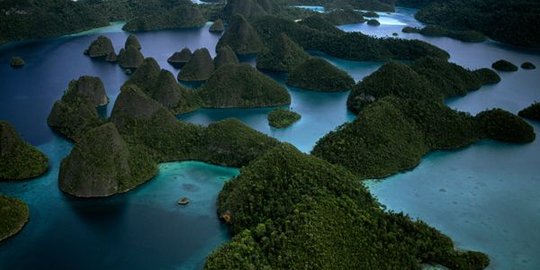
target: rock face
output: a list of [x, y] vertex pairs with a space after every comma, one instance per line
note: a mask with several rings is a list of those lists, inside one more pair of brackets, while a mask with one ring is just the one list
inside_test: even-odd
[[6, 179], [11, 180], [18, 180], [36, 177], [46, 172], [48, 168], [48, 158], [37, 149], [23, 141], [23, 140], [11, 125], [11, 124], [6, 121], [0, 121], [0, 180]]
[[236, 54], [241, 55], [246, 55], [259, 53], [264, 47], [264, 46], [257, 32], [252, 26], [243, 16], [239, 15], [235, 15], [231, 20], [230, 24], [228, 28], [223, 35], [219, 41], [216, 47], [219, 48], [225, 45], [229, 45], [233, 49]]
[[208, 80], [215, 68], [214, 64], [209, 52], [205, 47], [201, 49], [197, 49], [193, 54], [189, 62], [187, 62], [178, 75], [178, 80], [185, 81], [203, 81]]
[[517, 66], [516, 66], [512, 63], [508, 61], [502, 59], [497, 61], [492, 64], [492, 68], [499, 71], [510, 72], [514, 72], [518, 70]]
[[110, 39], [104, 36], [100, 36], [95, 40], [93, 41], [89, 47], [85, 52], [89, 57], [94, 58], [102, 58], [113, 59], [112, 54], [116, 55], [115, 52], [112, 42]]
[[182, 67], [190, 60], [192, 56], [192, 52], [189, 48], [185, 48], [180, 51], [181, 52], [176, 52], [168, 58], [167, 62], [177, 68], [181, 68]]
[[61, 134], [72, 140], [77, 141], [82, 137], [85, 132], [100, 125], [103, 121], [99, 116], [95, 107], [106, 105], [109, 100], [107, 96], [102, 81], [97, 77], [83, 76], [76, 80], [71, 81], [67, 90], [60, 101], [55, 102], [47, 120], [48, 125]]
[[145, 181], [154, 176], [139, 166], [138, 161], [144, 158], [130, 154], [130, 149], [119, 133], [117, 129], [113, 123], [107, 123], [88, 132], [82, 139], [73, 149], [71, 153], [62, 161], [59, 178], [59, 184], [62, 191], [77, 197], [100, 197], [109, 196], [120, 192], [124, 192]]
[[235, 65], [229, 64], [221, 67], [212, 75], [205, 85], [203, 89], [199, 91], [204, 107], [219, 108], [246, 107], [255, 107], [274, 106], [290, 104], [291, 100], [290, 96], [286, 89], [273, 80], [246, 64], [241, 64]]
[[282, 33], [277, 40], [274, 40], [272, 44], [260, 54], [257, 57], [257, 68], [259, 69], [280, 72], [288, 72], [304, 62], [309, 58], [308, 54], [304, 52], [303, 48], [290, 39], [287, 35]]
[[355, 82], [347, 73], [337, 68], [321, 58], [311, 58], [300, 65], [290, 72], [287, 82], [286, 84], [301, 88], [318, 91], [343, 91], [351, 89]]
[[215, 33], [220, 33], [224, 31], [225, 29], [225, 28], [221, 19], [219, 19], [215, 21], [209, 29], [210, 32]]
[[15, 56], [11, 58], [10, 62], [10, 66], [14, 68], [19, 68], [24, 66], [25, 65], [25, 61], [20, 57]]
[[129, 46], [125, 49], [121, 49], [118, 56], [118, 62], [121, 67], [125, 69], [136, 69], [141, 65], [144, 60], [144, 57], [140, 51], [136, 47], [132, 46]]
[[216, 57], [214, 60], [215, 67], [216, 69], [226, 64], [236, 64], [240, 63], [238, 58], [234, 52], [231, 47], [230, 47], [226, 45], [219, 48], [218, 48]]
[[143, 49], [139, 41], [135, 35], [131, 34], [130, 34], [126, 40], [124, 48], [126, 49], [130, 46], [132, 46], [139, 50]]

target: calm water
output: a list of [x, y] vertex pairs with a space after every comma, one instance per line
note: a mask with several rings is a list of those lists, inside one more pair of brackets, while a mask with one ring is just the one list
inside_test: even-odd
[[[224, 182], [239, 173], [237, 169], [219, 167], [197, 162], [168, 163], [160, 165], [160, 173], [155, 179], [130, 193], [99, 200], [79, 200], [63, 195], [57, 187], [58, 166], [62, 158], [68, 154], [72, 145], [54, 134], [46, 125], [46, 118], [54, 101], [60, 98], [69, 81], [83, 75], [101, 76], [111, 100], [110, 110], [121, 85], [128, 78], [117, 65], [91, 60], [81, 53], [97, 35], [103, 34], [112, 39], [118, 52], [128, 34], [121, 32], [121, 22], [108, 27], [57, 39], [6, 46], [0, 49], [0, 118], [10, 120], [27, 140], [44, 151], [51, 159], [51, 169], [47, 175], [34, 180], [17, 183], [0, 183], [0, 192], [21, 198], [31, 206], [31, 221], [19, 235], [0, 245], [0, 269], [70, 268], [167, 269], [200, 269], [206, 255], [229, 237], [215, 215], [215, 199]], [[540, 200], [536, 193], [539, 189], [540, 142], [524, 145], [509, 145], [491, 142], [482, 142], [458, 151], [433, 153], [425, 157], [420, 166], [414, 170], [382, 181], [369, 183], [371, 190], [389, 209], [406, 212], [415, 218], [420, 218], [451, 236], [459, 247], [478, 250], [488, 253], [492, 260], [491, 269], [537, 269], [540, 262], [535, 255], [539, 253]], [[320, 137], [337, 126], [354, 118], [345, 108], [347, 93], [316, 93], [288, 87], [292, 97], [291, 108], [303, 115], [302, 119], [289, 128], [278, 130], [268, 127], [266, 116], [271, 109], [247, 109], [201, 110], [178, 117], [184, 120], [204, 125], [229, 117], [237, 117], [255, 129], [292, 144], [307, 153]], [[359, 31], [378, 36], [389, 36], [396, 31], [403, 38], [420, 38], [451, 52], [451, 60], [470, 68], [486, 67], [499, 58], [508, 59], [518, 64], [526, 60], [540, 66], [540, 53], [514, 48], [491, 42], [471, 44], [444, 38], [427, 38], [414, 34], [401, 34], [403, 25], [421, 26], [412, 16], [415, 10], [399, 8], [397, 14], [380, 13], [382, 26], [348, 25], [340, 27], [347, 31]], [[522, 71], [502, 75], [503, 80], [500, 84], [483, 88], [463, 98], [448, 101], [449, 106], [473, 113], [496, 106], [515, 112], [529, 104], [534, 99], [540, 100], [540, 71]], [[206, 46], [212, 52], [220, 36], [208, 33], [208, 25], [201, 29], [137, 33], [145, 55], [155, 57], [162, 67], [177, 73], [166, 61], [171, 53], [188, 46], [191, 50]], [[357, 81], [376, 70], [382, 63], [346, 61], [314, 53], [325, 58], [346, 71]], [[22, 56], [28, 64], [22, 69], [12, 70], [8, 64], [12, 55]], [[187, 207], [178, 207], [175, 202], [185, 195], [193, 202]], [[285, 79], [281, 74], [267, 74], [282, 84]], [[254, 65], [253, 58], [242, 60]], [[536, 131], [540, 133], [540, 126], [535, 124]]]

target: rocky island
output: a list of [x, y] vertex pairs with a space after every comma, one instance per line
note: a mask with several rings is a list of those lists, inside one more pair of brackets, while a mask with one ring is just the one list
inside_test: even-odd
[[535, 102], [528, 107], [520, 111], [519, 111], [518, 115], [524, 118], [526, 118], [532, 120], [540, 121], [540, 104], [539, 102]]
[[232, 48], [227, 45], [225, 45], [217, 49], [217, 54], [213, 61], [214, 61], [215, 68], [217, 69], [222, 66], [228, 64], [239, 64], [239, 60]]
[[288, 91], [273, 80], [246, 64], [229, 64], [221, 67], [215, 71], [203, 87], [199, 92], [204, 107], [215, 108], [255, 107], [260, 107], [286, 105], [290, 104], [291, 100]]
[[23, 201], [0, 194], [0, 217], [3, 217], [0, 220], [0, 242], [16, 234], [21, 231], [29, 219], [29, 207]]
[[209, 29], [210, 32], [215, 33], [221, 33], [226, 30], [225, 29], [223, 22], [221, 19], [219, 19], [215, 21]]
[[217, 44], [217, 49], [224, 45], [230, 46], [236, 54], [241, 55], [258, 54], [264, 47], [264, 46], [257, 32], [253, 27], [243, 16], [239, 15], [234, 15], [231, 20], [229, 26]]
[[109, 62], [116, 62], [117, 58], [112, 42], [108, 37], [104, 36], [100, 36], [92, 42], [87, 50], [83, 53], [91, 58], [104, 59]]
[[25, 64], [25, 62], [21, 57], [15, 56], [11, 58], [10, 62], [10, 66], [13, 68], [20, 68], [24, 66]]
[[518, 67], [512, 63], [508, 61], [502, 59], [497, 61], [492, 64], [492, 68], [499, 71], [510, 72], [514, 72], [518, 70]]
[[203, 48], [195, 50], [192, 56], [188, 62], [184, 66], [178, 75], [178, 80], [183, 81], [205, 81], [209, 79], [215, 68], [213, 60], [210, 55], [208, 49]]
[[190, 49], [188, 48], [184, 48], [179, 52], [175, 52], [169, 57], [167, 61], [174, 67], [176, 68], [180, 68], [184, 66], [191, 59], [192, 53]]
[[353, 79], [344, 71], [339, 69], [325, 60], [320, 58], [311, 58], [294, 68], [290, 73], [286, 83], [289, 85], [309, 90], [333, 92], [338, 91], [346, 91], [351, 89], [355, 83]]
[[47, 171], [49, 166], [47, 157], [37, 149], [24, 141], [8, 121], [0, 121], [0, 180], [19, 180], [37, 177], [43, 174]]

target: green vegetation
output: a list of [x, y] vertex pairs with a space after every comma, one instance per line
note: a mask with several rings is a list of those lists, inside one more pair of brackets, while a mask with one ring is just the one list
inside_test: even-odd
[[178, 75], [178, 80], [183, 81], [204, 81], [209, 79], [215, 68], [214, 64], [209, 52], [207, 48], [202, 48], [194, 51], [194, 52], [190, 59], [184, 66]]
[[202, 27], [206, 22], [206, 20], [201, 12], [194, 3], [188, 0], [175, 0], [177, 1], [172, 1], [170, 9], [166, 9], [162, 12], [156, 14], [152, 13], [135, 18], [127, 22], [122, 29], [129, 32], [158, 30], [180, 28]]
[[356, 113], [360, 112], [364, 106], [372, 100], [390, 95], [405, 98], [441, 100], [445, 98], [457, 96], [464, 96], [469, 91], [477, 89], [486, 84], [491, 84], [499, 82], [500, 78], [494, 71], [487, 69], [482, 69], [474, 71], [469, 71], [457, 65], [441, 59], [433, 58], [422, 58], [408, 65], [396, 62], [391, 62], [384, 65], [378, 70], [356, 85], [349, 96], [347, 104], [349, 109]]
[[25, 64], [25, 62], [21, 57], [15, 56], [11, 58], [10, 62], [10, 66], [14, 68], [19, 68], [24, 66]]
[[482, 42], [486, 40], [486, 36], [479, 32], [471, 30], [465, 30], [461, 31], [455, 30], [449, 30], [443, 27], [437, 26], [427, 26], [421, 29], [407, 26], [402, 29], [402, 32], [407, 33], [418, 33], [426, 36], [437, 37], [447, 37], [455, 39], [466, 42]]
[[523, 64], [522, 62], [521, 68], [524, 69], [530, 70], [535, 69], [536, 69], [536, 67], [533, 63], [529, 62], [524, 62]]
[[316, 16], [305, 19], [298, 23], [289, 20], [268, 16], [257, 18], [253, 23], [253, 27], [258, 31], [259, 35], [265, 44], [269, 44], [274, 40], [278, 39], [283, 32], [293, 41], [306, 50], [313, 50], [320, 51], [335, 57], [352, 60], [365, 61], [372, 61], [396, 59], [405, 60], [414, 60], [426, 56], [432, 56], [445, 59], [449, 57], [447, 53], [438, 48], [421, 41], [413, 40], [405, 40], [392, 38], [382, 39], [367, 36], [360, 33], [347, 33], [343, 32]]
[[71, 81], [61, 100], [55, 102], [47, 120], [48, 125], [56, 131], [70, 139], [78, 142], [83, 135], [89, 130], [101, 125], [103, 121], [99, 116], [96, 107], [104, 105], [108, 103], [108, 101], [103, 84], [99, 78], [95, 77], [84, 76], [76, 80]]
[[215, 59], [213, 60], [215, 65], [216, 69], [224, 65], [229, 64], [239, 64], [239, 60], [232, 48], [227, 45], [224, 45], [217, 49], [217, 55]]
[[203, 101], [203, 106], [213, 108], [251, 107], [277, 106], [290, 104], [291, 100], [288, 91], [273, 80], [246, 64], [233, 65], [229, 64], [221, 67], [215, 71], [203, 87], [198, 93]]
[[369, 19], [368, 21], [367, 19], [367, 24], [371, 26], [379, 26], [380, 24], [380, 22], [376, 19]]
[[480, 127], [487, 137], [491, 139], [505, 142], [518, 143], [528, 143], [534, 141], [535, 135], [533, 127], [531, 126], [520, 118], [508, 112], [501, 109], [494, 109], [486, 111], [480, 113], [476, 116], [480, 123]]
[[[24, 141], [8, 121], [0, 121], [0, 180], [21, 180], [36, 177], [46, 172], [48, 168], [48, 158], [42, 153], [34, 147]], [[2, 230], [2, 236], [4, 236], [4, 230]], [[2, 211], [1, 206], [0, 211]]]
[[257, 54], [264, 48], [263, 44], [257, 32], [247, 20], [243, 16], [239, 15], [234, 15], [231, 20], [228, 28], [220, 39], [216, 47], [217, 48], [227, 45], [231, 47], [236, 54], [241, 55]]
[[129, 69], [134, 70], [138, 68], [142, 63], [144, 59], [144, 57], [140, 50], [136, 47], [132, 46], [128, 46], [125, 48], [121, 49], [118, 55], [118, 59], [117, 59], [120, 66], [125, 69]]
[[288, 72], [307, 60], [309, 56], [300, 46], [293, 41], [285, 34], [280, 34], [278, 38], [272, 41], [257, 57], [256, 65], [258, 69], [279, 72]]
[[125, 84], [126, 85], [134, 85], [148, 96], [155, 100], [168, 109], [174, 114], [178, 114], [192, 111], [198, 109], [200, 106], [201, 102], [195, 91], [187, 89], [178, 84], [173, 74], [166, 70], [161, 69], [155, 59], [151, 58], [146, 58], [143, 63]]
[[103, 36], [99, 36], [97, 39], [92, 42], [87, 50], [85, 50], [84, 54], [92, 58], [99, 58], [104, 59], [109, 62], [117, 62], [116, 55], [112, 42], [108, 37]]
[[484, 112], [475, 117], [451, 109], [444, 105], [443, 98], [459, 95], [465, 95], [468, 91], [476, 89], [484, 84], [497, 82], [500, 78], [492, 71], [485, 69], [474, 71], [468, 71], [457, 65], [435, 58], [423, 58], [408, 65], [395, 62], [386, 64], [373, 74], [367, 77], [354, 88], [349, 97], [348, 108], [359, 114], [357, 119], [340, 127], [319, 140], [312, 153], [332, 163], [344, 166], [363, 178], [379, 178], [416, 166], [420, 161], [421, 157], [430, 151], [440, 149], [453, 149], [465, 146], [481, 139], [487, 138], [501, 141], [521, 143], [533, 140], [535, 135], [531, 127], [524, 121], [507, 112], [500, 110]]
[[497, 61], [492, 64], [492, 68], [500, 71], [509, 72], [514, 72], [518, 70], [518, 67], [512, 63], [508, 61], [502, 59]]
[[524, 118], [526, 118], [532, 120], [540, 121], [540, 103], [536, 102], [535, 102], [528, 107], [520, 111], [519, 111], [518, 115]]
[[338, 10], [333, 10], [327, 13], [322, 14], [323, 19], [330, 23], [334, 25], [341, 25], [352, 24], [363, 23], [366, 21], [362, 15], [364, 15], [360, 12], [356, 11], [352, 9], [336, 9]]
[[492, 0], [478, 0], [474, 1], [453, 0], [449, 1], [419, 1], [424, 3], [410, 3], [413, 4], [423, 4], [430, 2], [416, 14], [416, 18], [427, 24], [438, 25], [448, 29], [460, 31], [467, 31], [471, 30], [480, 32], [493, 39], [498, 41], [515, 45], [530, 47], [540, 47], [540, 37], [536, 28], [531, 26], [540, 25], [540, 2], [533, 0], [510, 0], [506, 1]]
[[225, 26], [224, 28], [223, 21], [220, 19], [219, 19], [215, 21], [209, 29], [210, 32], [215, 33], [221, 33], [221, 32], [225, 31]]
[[223, 9], [222, 13], [222, 17], [228, 19], [228, 20], [232, 18], [236, 15], [240, 15], [246, 18], [252, 18], [269, 14], [273, 14], [279, 11], [280, 7], [277, 5], [276, 1], [268, 0], [229, 0], [226, 5]]
[[295, 68], [290, 72], [286, 83], [289, 85], [305, 89], [319, 91], [345, 91], [351, 89], [355, 83], [353, 79], [344, 71], [327, 62], [327, 61], [321, 58], [311, 58], [306, 61]]
[[177, 68], [180, 68], [184, 66], [190, 60], [192, 56], [192, 51], [188, 48], [184, 48], [179, 52], [175, 52], [169, 57], [167, 61], [172, 65]]
[[434, 262], [456, 269], [482, 269], [489, 263], [487, 256], [478, 252], [461, 252], [455, 251], [451, 240], [434, 229], [421, 222], [414, 222], [402, 214], [386, 213], [351, 173], [317, 158], [303, 154], [287, 144], [272, 150], [243, 169], [238, 177], [226, 183], [218, 198], [218, 212], [230, 225], [234, 236], [232, 240], [215, 251], [207, 259], [204, 269], [418, 269], [421, 262]]
[[276, 128], [284, 128], [288, 127], [294, 123], [301, 119], [301, 115], [297, 113], [287, 109], [277, 109], [275, 110], [274, 110], [268, 114], [268, 121], [270, 126]]
[[132, 46], [139, 50], [143, 49], [139, 41], [135, 35], [131, 34], [130, 34], [126, 40], [124, 48], [126, 49], [130, 46]]
[[23, 201], [0, 194], [0, 242], [18, 233], [24, 226], [28, 222], [29, 216], [29, 208]]

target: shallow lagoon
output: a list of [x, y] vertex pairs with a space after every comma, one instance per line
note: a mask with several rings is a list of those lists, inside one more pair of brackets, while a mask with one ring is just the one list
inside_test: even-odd
[[[128, 78], [116, 65], [90, 60], [81, 53], [98, 34], [103, 33], [112, 39], [118, 52], [128, 34], [120, 32], [121, 24], [114, 24], [109, 27], [56, 39], [12, 45], [0, 49], [0, 90], [0, 118], [10, 120], [28, 141], [40, 147], [51, 159], [51, 170], [47, 175], [34, 180], [17, 183], [0, 183], [0, 192], [19, 197], [29, 203], [31, 210], [31, 221], [20, 234], [0, 245], [0, 269], [71, 268], [91, 268], [170, 269], [187, 269], [200, 268], [205, 256], [218, 245], [228, 239], [226, 229], [219, 222], [215, 214], [215, 199], [224, 181], [238, 174], [238, 169], [218, 167], [196, 162], [161, 164], [159, 177], [130, 193], [94, 201], [76, 200], [62, 194], [57, 187], [58, 162], [71, 150], [71, 144], [55, 135], [46, 125], [46, 118], [54, 101], [61, 96], [69, 81], [83, 75], [101, 76], [111, 99], [110, 111], [120, 85]], [[369, 183], [370, 189], [388, 209], [405, 212], [425, 221], [451, 236], [459, 247], [487, 252], [492, 260], [491, 269], [537, 269], [540, 264], [538, 257], [540, 237], [540, 200], [536, 193], [540, 188], [540, 150], [539, 141], [526, 145], [509, 145], [485, 141], [457, 151], [437, 152], [427, 155], [417, 169], [381, 181]], [[304, 117], [289, 129], [277, 130], [268, 127], [266, 116], [270, 109], [253, 109], [201, 110], [178, 118], [205, 125], [227, 117], [237, 117], [255, 129], [293, 144], [305, 152], [309, 152], [319, 137], [341, 124], [354, 118], [345, 108], [347, 93], [325, 94], [290, 88], [293, 109]], [[514, 48], [490, 41], [476, 44], [466, 43], [446, 38], [424, 38], [419, 34], [401, 34], [402, 24], [421, 26], [412, 16], [414, 9], [398, 9], [398, 13], [381, 14], [381, 26], [349, 25], [340, 27], [348, 31], [359, 31], [378, 36], [389, 36], [396, 31], [400, 37], [423, 39], [450, 52], [452, 61], [470, 68], [488, 67], [493, 61], [503, 58], [519, 63], [528, 60], [540, 66], [539, 52]], [[497, 85], [485, 87], [464, 97], [447, 101], [450, 106], [473, 113], [496, 106], [515, 112], [526, 106], [534, 99], [540, 100], [540, 71], [521, 71], [502, 75], [503, 81]], [[171, 53], [186, 46], [193, 50], [202, 47], [214, 48], [220, 36], [208, 33], [208, 25], [201, 29], [137, 33], [145, 55], [155, 57], [162, 67], [177, 72], [165, 62]], [[382, 64], [346, 61], [321, 55], [348, 72], [358, 81], [375, 70]], [[12, 70], [7, 63], [12, 55], [21, 55], [28, 63], [23, 69]], [[177, 206], [176, 201], [183, 196], [189, 197], [193, 203], [186, 207]], [[269, 74], [281, 84], [284, 80], [283, 75]], [[535, 124], [536, 131], [540, 133], [540, 126]]]

